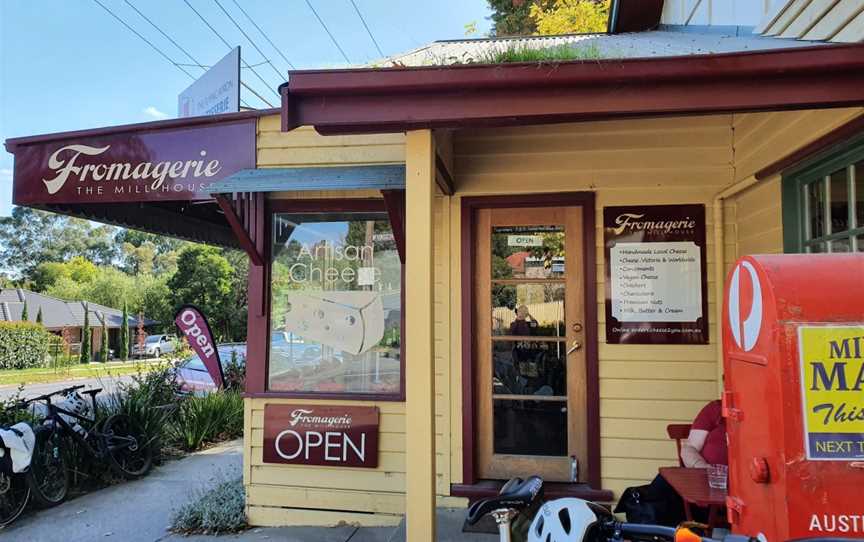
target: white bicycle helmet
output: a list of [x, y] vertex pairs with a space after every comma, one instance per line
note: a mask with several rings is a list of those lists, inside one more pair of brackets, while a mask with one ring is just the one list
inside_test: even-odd
[[608, 516], [608, 512], [594, 504], [577, 498], [562, 498], [545, 503], [536, 514], [528, 530], [528, 542], [583, 542], [592, 527], [596, 525], [601, 517]]

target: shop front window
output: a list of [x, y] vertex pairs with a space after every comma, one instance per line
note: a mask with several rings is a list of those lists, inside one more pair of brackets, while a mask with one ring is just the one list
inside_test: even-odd
[[400, 395], [401, 391], [401, 339], [402, 305], [401, 285], [402, 267], [387, 212], [345, 212], [339, 213], [274, 213], [272, 222], [271, 273], [271, 338], [268, 368], [268, 387], [269, 391], [314, 394]]
[[830, 157], [816, 161], [803, 169], [783, 178], [785, 252], [825, 253], [850, 252], [864, 252], [864, 142], [849, 147]]

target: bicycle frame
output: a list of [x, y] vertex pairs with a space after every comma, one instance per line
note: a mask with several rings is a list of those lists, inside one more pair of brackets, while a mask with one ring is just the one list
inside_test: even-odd
[[[104, 451], [90, 445], [88, 438], [92, 436], [102, 436], [101, 432], [95, 431], [97, 407], [95, 396], [91, 395], [91, 400], [93, 408], [93, 418], [92, 418], [68, 411], [52, 403], [50, 397], [46, 399], [46, 405], [48, 408], [48, 414], [45, 421], [50, 420], [56, 424], [52, 428], [52, 433], [58, 425], [93, 457], [100, 458], [104, 457]], [[84, 436], [80, 435], [61, 415], [69, 416], [81, 422], [92, 424], [91, 429], [87, 430]]]

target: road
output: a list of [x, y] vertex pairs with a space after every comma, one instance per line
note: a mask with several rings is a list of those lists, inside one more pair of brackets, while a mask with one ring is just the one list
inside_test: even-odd
[[[119, 383], [128, 383], [132, 381], [133, 375], [126, 375], [122, 376], [108, 376], [76, 379], [47, 383], [39, 383], [29, 384], [24, 387], [23, 398], [30, 398], [45, 394], [67, 387], [79, 385], [85, 385], [87, 389], [98, 387], [104, 389], [99, 395], [104, 395], [116, 391]], [[5, 385], [0, 387], [0, 402], [14, 396], [18, 390], [18, 385]]]

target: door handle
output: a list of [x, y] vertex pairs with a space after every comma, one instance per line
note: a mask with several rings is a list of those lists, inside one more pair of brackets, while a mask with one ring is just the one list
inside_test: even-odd
[[567, 350], [566, 354], [569, 355], [578, 350], [581, 349], [582, 345], [583, 344], [578, 341], [573, 341], [572, 346]]

